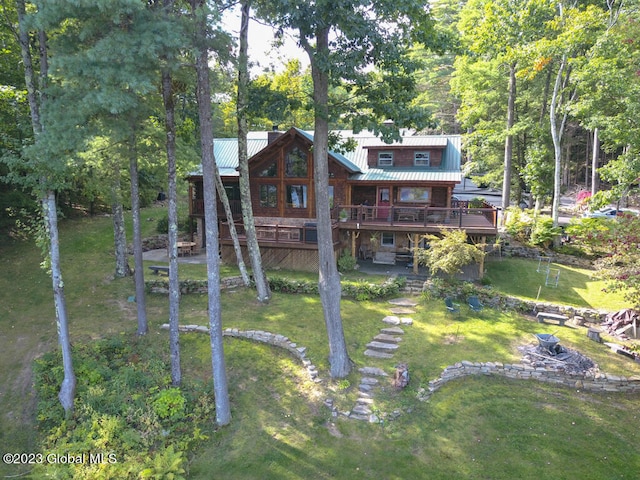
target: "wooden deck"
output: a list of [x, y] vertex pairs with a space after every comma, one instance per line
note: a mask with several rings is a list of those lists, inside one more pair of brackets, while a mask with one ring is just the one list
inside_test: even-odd
[[468, 234], [487, 235], [497, 235], [497, 209], [492, 207], [488, 208], [451, 208], [429, 207], [383, 207], [352, 206], [343, 208], [348, 212], [346, 221], [340, 222], [340, 229], [353, 230], [402, 231], [409, 233], [434, 233], [444, 229], [464, 229]]

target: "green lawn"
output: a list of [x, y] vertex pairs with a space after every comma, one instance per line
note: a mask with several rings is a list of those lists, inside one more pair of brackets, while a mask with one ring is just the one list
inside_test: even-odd
[[622, 294], [605, 291], [606, 283], [602, 280], [597, 278], [597, 273], [591, 270], [552, 263], [550, 266], [552, 271], [552, 277], [559, 269], [559, 280], [557, 288], [553, 282], [546, 286], [546, 266], [540, 265], [538, 260], [534, 260], [515, 258], [508, 258], [499, 260], [493, 259], [486, 263], [486, 280], [498, 290], [507, 294], [526, 299], [535, 300], [540, 290], [539, 300], [545, 302], [612, 311], [631, 307], [630, 303], [624, 300]]
[[[320, 385], [310, 381], [302, 367], [284, 351], [242, 340], [225, 339], [233, 422], [227, 427], [207, 432], [210, 438], [189, 454], [188, 478], [260, 479], [357, 478], [405, 479], [412, 478], [571, 479], [634, 478], [639, 469], [637, 414], [640, 395], [592, 394], [550, 385], [486, 377], [461, 379], [446, 385], [426, 402], [417, 401], [416, 393], [447, 366], [461, 360], [518, 362], [518, 345], [534, 342], [532, 332], [556, 331], [562, 343], [591, 357], [603, 371], [621, 375], [640, 375], [640, 366], [587, 339], [583, 329], [536, 324], [532, 319], [488, 309], [475, 315], [464, 308], [459, 318], [448, 315], [441, 300], [422, 302], [394, 360], [371, 360], [363, 354], [366, 345], [380, 329], [389, 306], [386, 302], [342, 300], [344, 329], [350, 356], [357, 366], [378, 366], [390, 372], [398, 361], [409, 362], [411, 385], [400, 393], [388, 387], [375, 393], [375, 409], [382, 413], [402, 412], [397, 419], [375, 424], [333, 418], [322, 402], [331, 397], [341, 411], [352, 409], [361, 375], [353, 372], [346, 381], [331, 381], [326, 377], [328, 349], [319, 297], [276, 294], [268, 306], [257, 305], [253, 292], [241, 289], [222, 295], [223, 325], [245, 329], [262, 329], [285, 335], [305, 347], [324, 380]], [[0, 407], [0, 451], [4, 452], [37, 452], [39, 432], [35, 430], [30, 368], [32, 358], [56, 346], [56, 331], [49, 277], [39, 269], [39, 251], [29, 243], [0, 246], [4, 267], [0, 273], [0, 342]], [[135, 305], [126, 300], [134, 293], [131, 279], [113, 280], [112, 234], [109, 218], [66, 220], [62, 227], [63, 270], [74, 344], [122, 332], [128, 336], [136, 332]], [[540, 299], [600, 308], [612, 304], [608, 295], [597, 297], [598, 286], [584, 270], [562, 269], [559, 289], [543, 288]], [[488, 264], [488, 275], [494, 288], [517, 296], [535, 298], [539, 284], [533, 263], [512, 259]], [[209, 342], [205, 335], [185, 334], [181, 338], [184, 378], [211, 382]], [[148, 345], [162, 358], [166, 357], [167, 335], [157, 327], [167, 321], [168, 301], [165, 296], [148, 296], [150, 326]], [[205, 295], [182, 296], [181, 323], [207, 323]], [[202, 276], [202, 266], [181, 267], [181, 276]], [[26, 473], [0, 463], [0, 476]], [[160, 215], [158, 211], [145, 211], [145, 219]], [[149, 221], [144, 223], [149, 235], [156, 223]]]

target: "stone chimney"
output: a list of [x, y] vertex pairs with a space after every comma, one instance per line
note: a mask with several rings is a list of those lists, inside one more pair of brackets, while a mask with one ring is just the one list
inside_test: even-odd
[[268, 144], [270, 144], [274, 141], [280, 136], [283, 134], [279, 130], [279, 126], [277, 125], [272, 125], [272, 130], [268, 132]]

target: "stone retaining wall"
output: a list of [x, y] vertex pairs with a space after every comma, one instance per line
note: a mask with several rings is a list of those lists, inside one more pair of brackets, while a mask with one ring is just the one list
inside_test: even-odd
[[560, 372], [542, 367], [535, 367], [519, 364], [504, 364], [497, 362], [478, 363], [463, 361], [450, 366], [446, 367], [438, 378], [429, 382], [428, 389], [421, 388], [418, 393], [418, 397], [421, 401], [425, 401], [436, 391], [450, 381], [467, 376], [476, 375], [492, 375], [521, 380], [533, 380], [560, 385], [571, 388], [599, 392], [609, 392], [636, 393], [640, 392], [640, 376], [623, 377], [604, 373], [588, 374], [572, 374]]
[[[287, 350], [291, 354], [301, 362], [306, 369], [311, 379], [317, 383], [321, 381], [318, 375], [317, 369], [306, 356], [306, 347], [302, 347], [293, 342], [285, 336], [264, 331], [258, 330], [249, 330], [245, 331], [234, 328], [228, 328], [223, 330], [223, 336], [245, 339], [266, 344]], [[184, 332], [192, 332], [209, 334], [209, 329], [207, 326], [195, 325], [184, 325], [179, 327], [179, 331]], [[165, 330], [169, 330], [169, 324], [164, 324], [160, 327]]]
[[[179, 286], [181, 294], [207, 294], [208, 292], [207, 280], [179, 280]], [[165, 276], [165, 279], [147, 280], [145, 282], [146, 292], [154, 294], [160, 294], [169, 295], [169, 284]], [[226, 277], [220, 279], [220, 286], [221, 290], [227, 290], [245, 286], [241, 276], [236, 277]]]

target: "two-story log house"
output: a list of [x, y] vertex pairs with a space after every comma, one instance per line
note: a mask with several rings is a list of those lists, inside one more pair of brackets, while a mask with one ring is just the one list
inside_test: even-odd
[[[475, 205], [455, 200], [452, 194], [455, 185], [461, 182], [461, 136], [404, 136], [401, 142], [387, 144], [372, 135], [353, 135], [357, 145], [356, 149], [344, 154], [329, 152], [329, 192], [333, 222], [333, 237], [336, 256], [345, 251], [361, 259], [381, 263], [412, 262], [413, 247], [421, 243], [424, 233], [439, 233], [444, 228], [462, 229], [480, 241], [496, 234], [497, 209], [487, 204]], [[265, 267], [307, 270], [317, 270], [318, 264], [312, 146], [314, 136], [295, 127], [285, 132], [267, 132], [261, 136], [252, 135], [249, 139], [249, 167], [252, 201], [257, 233]], [[242, 243], [244, 234], [239, 200], [237, 139], [216, 139], [214, 147], [216, 160], [234, 213], [232, 219], [227, 218], [223, 209], [219, 207], [221, 253], [224, 261], [236, 261], [227, 223], [234, 220]], [[204, 247], [204, 210], [201, 172], [188, 176], [190, 187], [190, 216], [196, 219], [195, 243]]]

